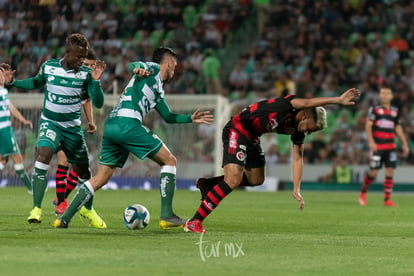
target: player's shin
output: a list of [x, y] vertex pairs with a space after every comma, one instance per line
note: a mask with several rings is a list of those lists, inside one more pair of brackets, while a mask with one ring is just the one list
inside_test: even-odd
[[48, 173], [49, 165], [47, 164], [36, 161], [35, 164], [32, 175], [32, 185], [33, 189], [34, 207], [36, 207], [41, 208], [41, 204], [43, 200], [48, 180]]
[[21, 162], [20, 164], [15, 164], [15, 170], [18, 175], [22, 181], [29, 191], [32, 191], [32, 185], [30, 180], [25, 170], [24, 171], [24, 166]]
[[79, 189], [65, 212], [62, 216], [61, 219], [65, 221], [67, 223], [69, 223], [72, 218], [81, 207], [92, 198], [94, 194], [94, 190], [88, 180], [84, 184], [80, 185]]
[[226, 196], [232, 192], [232, 188], [225, 182], [223, 181], [213, 187], [213, 189], [209, 192], [208, 193], [206, 197], [202, 202], [196, 213], [190, 221], [197, 220], [203, 221], [219, 204]]
[[160, 176], [160, 183], [161, 205], [161, 218], [166, 218], [172, 216], [173, 214], [172, 204], [176, 185], [176, 166], [162, 166]]

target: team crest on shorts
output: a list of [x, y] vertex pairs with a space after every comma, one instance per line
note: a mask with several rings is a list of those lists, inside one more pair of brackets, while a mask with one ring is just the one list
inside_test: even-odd
[[246, 154], [244, 152], [240, 151], [236, 153], [236, 158], [240, 161], [244, 161], [246, 157]]

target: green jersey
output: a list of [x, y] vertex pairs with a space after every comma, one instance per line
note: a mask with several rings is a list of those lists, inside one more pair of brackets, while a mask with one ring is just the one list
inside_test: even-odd
[[0, 130], [11, 126], [11, 115], [9, 105], [9, 97], [7, 89], [3, 88], [0, 88]]
[[13, 86], [25, 89], [37, 89], [45, 86], [46, 90], [44, 98], [44, 103], [41, 117], [42, 119], [51, 121], [64, 128], [77, 126], [81, 126], [81, 107], [84, 100], [90, 97], [95, 106], [101, 107], [103, 103], [103, 94], [100, 82], [92, 79], [91, 74], [91, 70], [83, 65], [78, 71], [72, 70], [67, 70], [62, 67], [60, 59], [52, 59], [43, 63], [38, 73], [35, 77], [22, 80], [15, 80], [12, 84]]
[[143, 119], [150, 110], [154, 108], [159, 112], [162, 118], [169, 123], [187, 123], [191, 122], [191, 116], [189, 115], [178, 114], [171, 112], [171, 111], [164, 98], [163, 82], [161, 78], [159, 64], [152, 62], [134, 62], [127, 65], [131, 73], [136, 68], [142, 68], [150, 72], [150, 76], [141, 78], [135, 75], [131, 79], [125, 88], [120, 100], [117, 105], [112, 111], [109, 116], [110, 119], [118, 118], [124, 120], [121, 118], [130, 118], [135, 119], [142, 123]]

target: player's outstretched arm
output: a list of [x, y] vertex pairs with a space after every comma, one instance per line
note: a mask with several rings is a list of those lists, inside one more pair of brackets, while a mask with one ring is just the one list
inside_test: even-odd
[[355, 88], [351, 88], [346, 91], [341, 95], [338, 97], [317, 97], [309, 99], [306, 99], [296, 98], [291, 101], [292, 106], [297, 109], [312, 108], [310, 107], [322, 106], [331, 104], [350, 105], [354, 105], [356, 101], [360, 95], [360, 91], [359, 90]]

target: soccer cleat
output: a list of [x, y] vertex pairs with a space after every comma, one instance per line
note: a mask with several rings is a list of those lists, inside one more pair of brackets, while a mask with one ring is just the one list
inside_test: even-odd
[[203, 200], [205, 199], [207, 195], [210, 190], [211, 189], [207, 187], [205, 183], [206, 179], [207, 178], [198, 178], [196, 181], [196, 187], [200, 190], [201, 196], [201, 200]]
[[389, 207], [398, 207], [398, 205], [393, 202], [393, 201], [389, 199], [384, 201], [384, 206]]
[[57, 206], [58, 204], [58, 199], [57, 197], [55, 198], [54, 198], [53, 202], [52, 200], [52, 205]]
[[61, 215], [65, 212], [68, 207], [68, 202], [66, 199], [58, 205], [56, 206], [55, 210], [55, 214], [57, 215]]
[[27, 190], [27, 191], [29, 195], [33, 195], [33, 190], [31, 189], [32, 190]]
[[365, 206], [367, 205], [366, 194], [367, 193], [361, 193], [359, 197], [359, 203], [361, 206]]
[[41, 208], [35, 207], [30, 211], [30, 214], [28, 218], [27, 217], [28, 223], [41, 223], [42, 219], [41, 214], [42, 216], [42, 212]]
[[172, 216], [165, 218], [160, 218], [160, 220], [159, 224], [161, 228], [165, 230], [170, 228], [173, 227], [183, 227], [185, 224], [186, 222], [187, 221], [174, 214]]
[[93, 208], [90, 210], [83, 206], [82, 207], [80, 210], [80, 215], [85, 218], [86, 218], [90, 221], [90, 225], [94, 227], [94, 228], [103, 229], [107, 228], [107, 226], [105, 222], [102, 219], [96, 212]]
[[68, 226], [69, 224], [65, 221], [61, 219], [56, 219], [52, 224], [53, 227], [56, 228], [68, 228]]
[[185, 223], [184, 230], [186, 232], [204, 233], [207, 233], [204, 228], [201, 220], [194, 220], [192, 221], [188, 221]]

